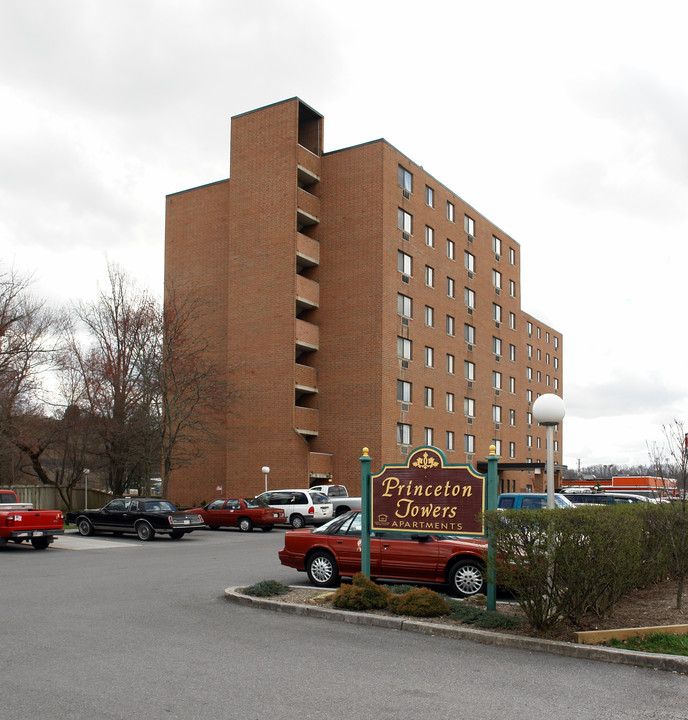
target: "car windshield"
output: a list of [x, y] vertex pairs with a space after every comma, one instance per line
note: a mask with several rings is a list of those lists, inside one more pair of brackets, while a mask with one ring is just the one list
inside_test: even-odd
[[250, 508], [265, 507], [269, 507], [268, 503], [261, 497], [255, 498], [244, 498], [243, 501], [249, 509]]
[[172, 512], [176, 511], [176, 508], [171, 502], [163, 500], [159, 500], [155, 501], [149, 501], [145, 503], [145, 512]]

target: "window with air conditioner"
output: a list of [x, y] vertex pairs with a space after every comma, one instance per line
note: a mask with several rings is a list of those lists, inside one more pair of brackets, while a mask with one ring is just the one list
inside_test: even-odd
[[464, 416], [471, 418], [475, 417], [475, 399], [464, 397]]
[[405, 381], [401, 380], [397, 380], [397, 400], [406, 403], [410, 403], [412, 399], [412, 386], [410, 382]]
[[412, 276], [412, 257], [406, 253], [402, 251], [398, 251], [398, 271], [403, 275]]
[[398, 183], [401, 188], [409, 193], [412, 193], [413, 187], [413, 174], [403, 167], [404, 166], [398, 165]]
[[398, 336], [397, 341], [397, 346], [398, 357], [404, 360], [411, 360], [412, 342], [410, 339]]
[[404, 445], [411, 445], [411, 425], [406, 423], [397, 423], [397, 443]]
[[398, 210], [398, 227], [404, 232], [410, 235], [412, 234], [412, 215], [400, 208]]
[[412, 318], [412, 299], [408, 296], [398, 292], [398, 314], [405, 318]]
[[464, 228], [466, 233], [471, 236], [475, 238], [475, 223], [474, 219], [467, 215], [465, 215], [464, 222]]

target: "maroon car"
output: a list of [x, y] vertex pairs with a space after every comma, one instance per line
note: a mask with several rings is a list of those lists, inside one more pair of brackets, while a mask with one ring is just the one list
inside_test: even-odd
[[[424, 583], [438, 583], [448, 585], [451, 593], [461, 597], [468, 597], [486, 590], [485, 574], [487, 550], [487, 542], [482, 538], [473, 539], [456, 536], [387, 532], [375, 532], [371, 535], [370, 546], [371, 579], [390, 579]], [[353, 511], [332, 520], [318, 529], [289, 531], [285, 532], [285, 547], [279, 553], [281, 564], [307, 573], [312, 584], [319, 587], [331, 587], [337, 585], [341, 576], [352, 576], [361, 570], [361, 517], [359, 512]]]
[[286, 516], [282, 509], [269, 506], [263, 501], [257, 498], [247, 498], [231, 499], [223, 498], [214, 500], [203, 507], [192, 509], [187, 512], [201, 515], [208, 526], [212, 529], [223, 527], [237, 527], [243, 532], [250, 532], [255, 527], [259, 527], [266, 532], [272, 530], [275, 524], [286, 524]]

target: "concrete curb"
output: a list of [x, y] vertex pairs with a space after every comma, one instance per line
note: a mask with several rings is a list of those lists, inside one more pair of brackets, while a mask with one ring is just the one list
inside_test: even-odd
[[239, 592], [237, 587], [229, 587], [224, 590], [225, 599], [238, 604], [272, 611], [361, 625], [384, 627], [399, 631], [413, 632], [441, 637], [469, 640], [478, 643], [537, 652], [546, 652], [563, 656], [636, 666], [679, 673], [688, 674], [688, 657], [662, 654], [636, 652], [627, 650], [547, 640], [499, 633], [476, 629], [441, 625], [441, 624], [383, 616], [367, 613], [351, 612], [296, 603], [290, 603], [245, 595]]

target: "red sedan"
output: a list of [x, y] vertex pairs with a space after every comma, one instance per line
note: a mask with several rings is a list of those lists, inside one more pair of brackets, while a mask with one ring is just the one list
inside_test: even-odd
[[[371, 535], [370, 546], [371, 577], [377, 579], [391, 579], [415, 582], [447, 584], [453, 595], [468, 597], [486, 590], [485, 574], [487, 549], [486, 540], [437, 535], [375, 532]], [[352, 576], [361, 570], [361, 517], [359, 512], [353, 511], [335, 519], [317, 529], [289, 531], [285, 532], [285, 547], [279, 553], [281, 564], [307, 573], [312, 584], [319, 587], [331, 587], [337, 585], [342, 576]]]
[[208, 526], [214, 529], [222, 527], [237, 527], [243, 532], [251, 532], [254, 527], [259, 527], [266, 532], [272, 530], [275, 524], [286, 524], [286, 516], [282, 509], [269, 506], [263, 501], [257, 498], [228, 499], [222, 498], [213, 501], [203, 507], [189, 510], [187, 512], [201, 515]]

